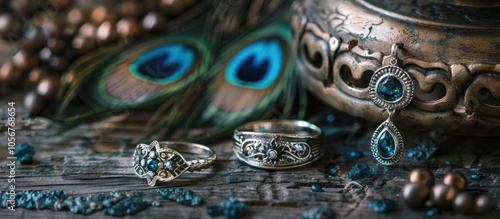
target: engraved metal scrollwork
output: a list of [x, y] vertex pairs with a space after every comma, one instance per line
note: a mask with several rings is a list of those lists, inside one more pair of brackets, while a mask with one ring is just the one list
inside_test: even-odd
[[264, 141], [259, 139], [247, 139], [242, 142], [241, 149], [242, 153], [248, 158], [258, 162], [269, 164], [274, 166], [282, 164], [288, 164], [299, 163], [303, 162], [307, 160], [311, 154], [311, 148], [307, 143], [301, 142], [296, 143], [274, 138], [268, 141]]
[[[395, 114], [393, 121], [398, 126], [422, 130], [442, 129], [446, 134], [461, 135], [500, 135], [500, 65], [494, 57], [498, 52], [491, 45], [499, 45], [500, 24], [497, 20], [486, 23], [486, 27], [475, 27], [478, 21], [487, 17], [498, 17], [499, 15], [478, 14], [481, 10], [442, 3], [434, 5], [422, 0], [405, 1], [401, 0], [392, 0], [388, 2], [380, 0], [351, 0], [341, 1], [297, 0], [292, 13], [292, 27], [294, 31], [294, 49], [297, 59], [297, 66], [310, 91], [331, 106], [351, 114], [381, 123], [386, 117], [370, 100], [367, 85], [374, 71], [387, 62], [390, 44], [398, 41], [406, 45], [399, 58], [402, 68], [409, 73], [415, 84], [415, 98], [409, 106]], [[458, 22], [464, 16], [474, 16], [466, 22]], [[490, 13], [494, 9], [484, 8], [485, 13]], [[444, 8], [444, 11], [432, 11], [434, 8]], [[459, 28], [450, 32], [445, 27]], [[417, 16], [418, 11], [425, 12]]]

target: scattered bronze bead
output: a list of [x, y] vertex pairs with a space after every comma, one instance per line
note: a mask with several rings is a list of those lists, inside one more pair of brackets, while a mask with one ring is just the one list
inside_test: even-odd
[[14, 55], [13, 60], [14, 65], [19, 68], [19, 69], [24, 71], [29, 70], [38, 65], [40, 61], [39, 57], [25, 50], [20, 50], [19, 52]]
[[485, 194], [484, 194], [477, 197], [475, 203], [475, 211], [480, 214], [486, 214], [492, 211], [496, 204], [494, 199], [489, 195]]
[[28, 76], [28, 79], [30, 83], [34, 85], [38, 84], [41, 80], [45, 78], [49, 75], [47, 69], [38, 66], [38, 67], [33, 68], [30, 72]]
[[157, 12], [149, 12], [144, 18], [142, 22], [142, 26], [143, 28], [152, 32], [154, 32], [162, 30], [164, 25], [166, 21], [163, 15]]
[[452, 208], [453, 202], [457, 194], [457, 190], [452, 186], [441, 184], [435, 184], [431, 189], [429, 193], [429, 200], [439, 207], [447, 210], [451, 210]]
[[135, 18], [139, 18], [143, 13], [143, 9], [144, 11], [142, 4], [137, 1], [133, 1], [129, 0], [123, 2], [117, 6], [120, 14], [125, 17]]
[[18, 84], [21, 80], [23, 76], [23, 72], [21, 70], [14, 66], [14, 64], [10, 61], [6, 61], [2, 66], [0, 69], [0, 82], [1, 82], [13, 85]]
[[96, 35], [97, 27], [94, 25], [90, 23], [84, 23], [80, 28], [78, 34], [80, 36], [88, 38], [94, 38]]
[[48, 40], [47, 38], [47, 46], [53, 54], [57, 54], [63, 51], [67, 45], [67, 44], [64, 40], [60, 39], [53, 38], [49, 38]]
[[138, 37], [141, 33], [141, 26], [135, 19], [131, 18], [122, 18], [117, 24], [117, 31], [120, 36], [125, 38], [128, 37]]
[[31, 0], [13, 0], [15, 1], [10, 1], [10, 7], [12, 11], [21, 16], [27, 16], [31, 15], [35, 12], [36, 12], [38, 8], [38, 4], [32, 2], [34, 1]]
[[444, 176], [443, 181], [444, 184], [447, 185], [453, 186], [460, 191], [464, 191], [467, 190], [468, 184], [466, 179], [464, 175], [460, 173], [456, 172], [450, 172]]
[[52, 56], [52, 53], [50, 49], [46, 47], [41, 50], [40, 49], [39, 56], [39, 57], [42, 61], [47, 62], [49, 61]]
[[54, 56], [50, 57], [49, 62], [50, 67], [57, 71], [62, 72], [66, 71], [66, 70], [70, 63], [69, 64], [68, 56], [66, 55], [56, 55], [58, 56]]
[[426, 186], [430, 188], [431, 187], [434, 185], [435, 181], [434, 175], [428, 169], [422, 168], [415, 168], [417, 169], [413, 169], [410, 173], [408, 179], [409, 182], [418, 183], [422, 183], [426, 185]]
[[37, 114], [41, 112], [45, 108], [47, 104], [47, 100], [42, 96], [34, 92], [30, 92], [28, 93], [27, 93], [24, 99], [24, 105], [27, 110], [32, 114]]
[[42, 28], [47, 35], [46, 36], [47, 38], [52, 37], [56, 37], [56, 38], [64, 36], [63, 35], [63, 31], [66, 25], [66, 20], [64, 16], [61, 16], [59, 15], [52, 18], [47, 22], [42, 25]]
[[81, 36], [78, 36], [73, 40], [72, 45], [75, 50], [76, 54], [78, 54], [80, 55], [85, 53], [91, 50], [95, 46], [95, 42], [94, 38], [89, 38]]
[[106, 18], [109, 11], [108, 10], [105, 6], [95, 6], [91, 14], [90, 19], [93, 24], [98, 25], [102, 23]]
[[0, 15], [0, 36], [5, 39], [11, 41], [16, 41], [21, 38], [22, 29], [22, 25], [20, 19], [13, 18], [10, 14], [4, 14]]
[[42, 96], [43, 96], [47, 99], [51, 99], [55, 98], [59, 87], [59, 79], [58, 79], [54, 77], [47, 77], [43, 79], [42, 79], [38, 85], [37, 88], [37, 93]]
[[458, 193], [453, 202], [453, 208], [456, 212], [464, 214], [469, 214], [474, 212], [475, 202], [475, 197], [471, 194], [466, 192], [465, 192]]
[[43, 33], [42, 34], [41, 29], [33, 27], [32, 27], [25, 29], [25, 30], [23, 34], [25, 38], [24, 45], [23, 43], [22, 48], [27, 50], [29, 51], [36, 52], [43, 48], [45, 45], [45, 37]]
[[67, 9], [72, 6], [73, 2], [73, 0], [50, 0], [50, 4], [55, 5], [53, 6], [58, 8], [56, 9], [63, 10]]
[[86, 20], [86, 16], [83, 11], [79, 8], [73, 8], [67, 13], [66, 17], [69, 24], [74, 25], [82, 25]]
[[400, 198], [403, 203], [411, 209], [419, 209], [424, 207], [425, 205], [425, 201], [427, 198], [429, 194], [429, 189], [425, 184], [417, 182], [418, 183], [408, 183], [401, 189], [400, 194]]
[[96, 37], [97, 42], [102, 43], [106, 43], [114, 41], [118, 39], [118, 34], [116, 30], [115, 24], [109, 21], [105, 21], [97, 28]]

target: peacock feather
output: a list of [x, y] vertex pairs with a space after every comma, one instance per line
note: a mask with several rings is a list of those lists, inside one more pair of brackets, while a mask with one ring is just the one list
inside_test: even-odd
[[[192, 141], [199, 141], [216, 137], [229, 132], [239, 125], [243, 123], [267, 117], [279, 111], [279, 116], [289, 116], [297, 101], [303, 100], [304, 89], [294, 71], [290, 45], [292, 36], [286, 20], [287, 4], [278, 1], [282, 6], [276, 7], [257, 21], [235, 23], [231, 28], [217, 16], [220, 10], [215, 9], [212, 17], [203, 27], [179, 34], [168, 34], [131, 45], [110, 47], [90, 54], [81, 58], [67, 73], [73, 77], [72, 82], [66, 85], [65, 93], [61, 95], [61, 107], [57, 119], [64, 125], [77, 124], [108, 116], [112, 112], [151, 112], [145, 127], [144, 138], [154, 137], [159, 139], [188, 138]], [[242, 8], [249, 6], [243, 4], [226, 15], [250, 18], [248, 14], [257, 12], [241, 13]], [[192, 133], [192, 129], [201, 129], [204, 131]], [[76, 107], [81, 110], [70, 110]], [[181, 130], [180, 136], [175, 134]]]

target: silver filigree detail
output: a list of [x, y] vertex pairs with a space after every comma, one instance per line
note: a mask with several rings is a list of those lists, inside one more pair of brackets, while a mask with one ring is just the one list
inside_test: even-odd
[[247, 139], [242, 142], [241, 146], [241, 150], [244, 156], [260, 163], [263, 163], [274, 166], [285, 164], [301, 163], [309, 159], [311, 155], [311, 150], [310, 146], [306, 143], [302, 142], [291, 142], [278, 139], [273, 138], [268, 141], [253, 139]]
[[[389, 110], [396, 110], [401, 109], [407, 106], [411, 101], [413, 97], [414, 88], [412, 79], [407, 72], [400, 68], [393, 65], [382, 67], [376, 70], [371, 79], [369, 85], [369, 94], [372, 100], [378, 107]], [[390, 76], [395, 77], [402, 84], [403, 92], [402, 97], [395, 101], [389, 101], [384, 99], [379, 96], [377, 90], [380, 82], [385, 78]]]

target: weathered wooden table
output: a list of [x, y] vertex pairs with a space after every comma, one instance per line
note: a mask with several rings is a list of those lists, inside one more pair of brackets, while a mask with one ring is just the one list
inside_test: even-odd
[[[162, 202], [160, 207], [152, 207], [126, 218], [210, 218], [206, 211], [206, 205], [216, 205], [222, 200], [231, 197], [236, 197], [247, 204], [246, 212], [240, 218], [297, 218], [313, 207], [328, 207], [333, 209], [337, 218], [425, 218], [425, 211], [412, 211], [405, 207], [399, 200], [398, 194], [410, 170], [420, 166], [428, 167], [435, 173], [437, 182], [441, 181], [443, 175], [452, 170], [460, 171], [467, 176], [474, 172], [482, 172], [487, 177], [478, 181], [469, 180], [469, 190], [474, 193], [488, 192], [498, 201], [500, 197], [500, 149], [497, 138], [477, 138], [444, 136], [447, 140], [440, 145], [439, 151], [428, 161], [414, 161], [405, 157], [395, 166], [387, 167], [376, 163], [369, 151], [369, 141], [372, 129], [365, 124], [360, 130], [349, 135], [339, 135], [326, 141], [326, 154], [317, 162], [300, 168], [283, 171], [271, 171], [256, 169], [238, 161], [232, 150], [232, 143], [229, 136], [217, 143], [207, 145], [217, 152], [217, 160], [213, 168], [197, 172], [185, 174], [171, 183], [158, 183], [156, 187], [151, 187], [133, 174], [131, 155], [135, 146], [123, 141], [125, 137], [131, 139], [138, 137], [136, 133], [121, 129], [120, 126], [102, 126], [102, 124], [92, 124], [79, 127], [62, 135], [52, 136], [43, 131], [31, 133], [18, 133], [17, 142], [28, 142], [36, 147], [35, 161], [31, 164], [16, 164], [16, 190], [47, 190], [62, 189], [70, 195], [95, 194], [105, 192], [137, 190]], [[89, 216], [75, 215], [68, 211], [32, 210], [17, 208], [15, 212], [5, 209], [0, 209], [0, 218], [111, 218], [100, 211]], [[176, 187], [192, 190], [206, 199], [206, 204], [196, 207], [188, 207], [162, 199], [154, 189]], [[347, 173], [355, 163], [365, 163], [374, 170], [374, 177], [353, 181], [347, 177]], [[376, 214], [368, 206], [371, 199], [388, 198], [396, 201], [396, 208], [390, 213]], [[2, 147], [0, 151], [0, 172], [1, 190], [8, 190], [7, 147]], [[417, 133], [405, 131], [407, 148], [413, 146], [416, 141], [429, 138], [429, 133]], [[437, 218], [467, 218], [453, 212], [442, 212]], [[351, 158], [347, 155], [354, 150], [362, 152], [363, 158]], [[312, 184], [322, 185], [324, 192], [314, 192], [310, 189]], [[496, 210], [484, 218], [500, 218], [500, 212]], [[330, 167], [338, 167], [339, 172], [332, 176], [327, 173]], [[5, 145], [6, 137], [4, 133], [0, 138], [0, 145]], [[356, 123], [342, 127], [357, 128], [362, 124]]]

